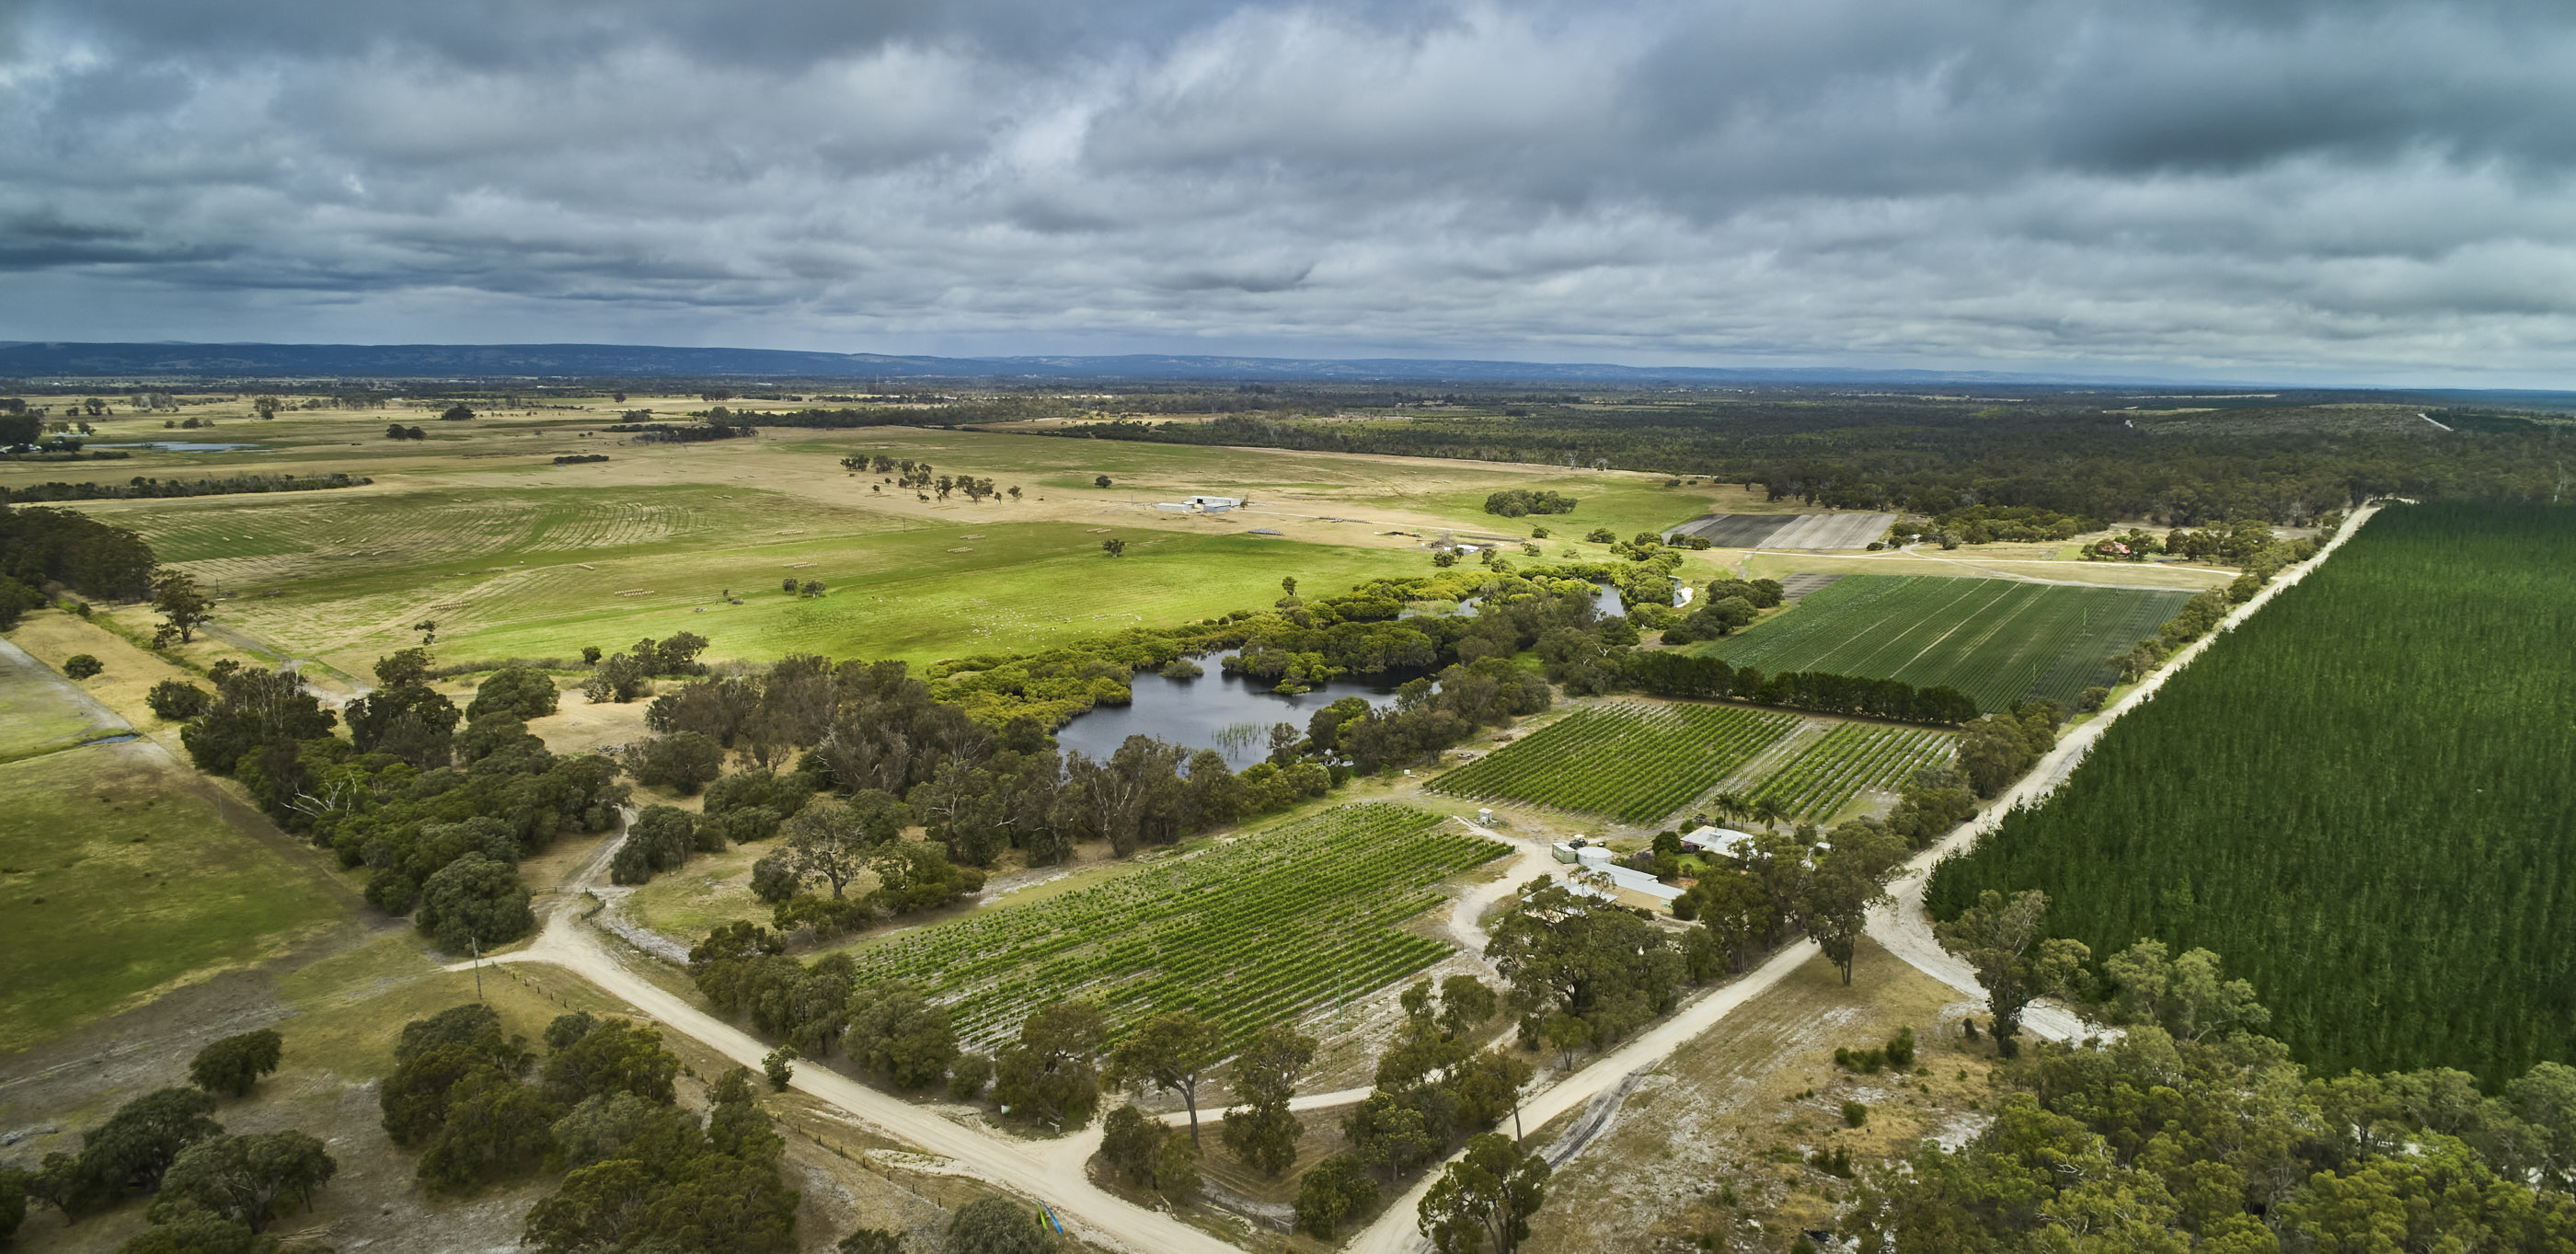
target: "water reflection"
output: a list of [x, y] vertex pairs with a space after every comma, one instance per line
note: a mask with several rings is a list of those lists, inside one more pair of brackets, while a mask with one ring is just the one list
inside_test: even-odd
[[1316, 711], [1338, 699], [1356, 695], [1381, 708], [1393, 704], [1393, 685], [1339, 679], [1308, 693], [1286, 696], [1271, 693], [1264, 682], [1222, 673], [1216, 658], [1204, 658], [1207, 674], [1195, 680], [1172, 680], [1150, 671], [1132, 676], [1133, 703], [1123, 707], [1099, 706], [1073, 720], [1054, 734], [1064, 752], [1080, 751], [1098, 760], [1108, 757], [1131, 735], [1147, 735], [1192, 749], [1215, 749], [1238, 771], [1267, 758], [1269, 729], [1277, 722], [1291, 722], [1302, 732]]

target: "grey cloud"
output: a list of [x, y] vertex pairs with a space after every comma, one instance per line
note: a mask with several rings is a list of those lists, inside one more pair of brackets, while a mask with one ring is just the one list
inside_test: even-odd
[[2537, 3], [2114, 3], [2110, 0], [1813, 0], [1809, 3], [1020, 3], [297, 3], [284, 0], [34, 0], [0, 15], [0, 270], [18, 290], [0, 337], [636, 340], [899, 351], [1413, 352], [1648, 361], [2155, 368], [2562, 380], [2576, 336], [2576, 136], [2576, 12]]

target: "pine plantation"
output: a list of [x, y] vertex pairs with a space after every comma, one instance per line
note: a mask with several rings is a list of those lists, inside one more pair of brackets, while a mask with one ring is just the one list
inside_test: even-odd
[[2045, 889], [2051, 928], [2107, 954], [2142, 937], [2215, 950], [2259, 989], [2276, 1014], [2271, 1030], [2318, 1073], [2455, 1066], [2495, 1085], [2541, 1060], [2576, 1060], [2576, 629], [2576, 510], [2534, 505], [2436, 504], [2386, 509], [2311, 577], [2289, 589], [2111, 729], [2049, 804], [2010, 815], [1970, 853], [1938, 868], [1928, 896], [1936, 916], [1953, 917], [1983, 889]]

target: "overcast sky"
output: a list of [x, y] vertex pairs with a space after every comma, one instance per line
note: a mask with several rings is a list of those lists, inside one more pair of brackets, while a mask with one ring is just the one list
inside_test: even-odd
[[1707, 0], [1701, 3], [1229, 3], [1195, 0], [0, 0], [0, 338], [108, 340], [593, 341], [960, 354], [1142, 351], [1474, 357], [1701, 365], [1864, 365], [2576, 388], [2576, 7], [2559, 0], [2397, 4], [2360, 0]]

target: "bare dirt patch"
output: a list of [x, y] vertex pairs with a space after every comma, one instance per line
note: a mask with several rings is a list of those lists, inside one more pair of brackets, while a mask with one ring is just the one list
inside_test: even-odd
[[[1972, 1008], [1949, 989], [1864, 941], [1849, 989], [1819, 955], [1641, 1077], [1604, 1130], [1557, 1170], [1528, 1247], [1533, 1253], [1642, 1254], [1712, 1237], [1725, 1249], [1784, 1252], [1802, 1229], [1827, 1229], [1849, 1183], [1808, 1163], [1810, 1155], [1843, 1150], [1855, 1166], [1905, 1153], [1989, 1101], [1984, 1078], [1992, 1059], [1960, 1037], [1957, 1021]], [[1862, 1075], [1835, 1067], [1833, 1050], [1878, 1047], [1904, 1025], [1915, 1028], [1923, 1074]], [[1582, 1116], [1578, 1111], [1537, 1132], [1533, 1141], [1546, 1145]], [[1841, 1106], [1855, 1100], [1869, 1108], [1863, 1128], [1846, 1127]]]

